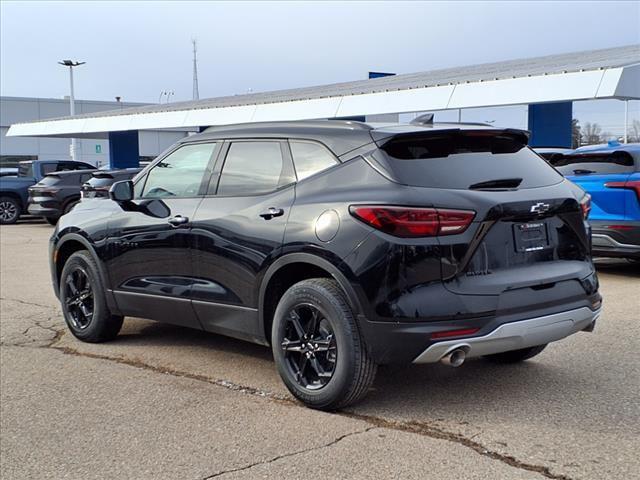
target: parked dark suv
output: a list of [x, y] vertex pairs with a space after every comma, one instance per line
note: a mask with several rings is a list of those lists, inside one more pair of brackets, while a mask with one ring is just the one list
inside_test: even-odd
[[49, 224], [55, 225], [60, 217], [70, 211], [80, 200], [80, 193], [82, 184], [90, 179], [94, 170], [78, 170], [76, 171], [59, 172], [46, 175], [42, 180], [28, 189], [28, 212], [32, 215], [43, 217]]
[[548, 343], [594, 327], [602, 303], [591, 257], [586, 219], [588, 197], [527, 147], [527, 132], [476, 125], [402, 125], [378, 126], [348, 121], [305, 121], [217, 127], [184, 139], [131, 180], [113, 184], [110, 194], [113, 201], [85, 200], [61, 220], [51, 240], [51, 266], [54, 288], [70, 331], [82, 341], [99, 342], [115, 338], [126, 315], [144, 317], [271, 345], [279, 374], [292, 394], [310, 407], [334, 410], [360, 400], [373, 382], [377, 364], [443, 362], [457, 367], [468, 357], [484, 357], [495, 362], [517, 362], [538, 355]]

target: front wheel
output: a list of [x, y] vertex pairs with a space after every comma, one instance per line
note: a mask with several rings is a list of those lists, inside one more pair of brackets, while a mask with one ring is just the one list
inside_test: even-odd
[[515, 350], [484, 356], [484, 358], [495, 363], [500, 363], [505, 364], [522, 362], [538, 355], [546, 348], [547, 344]]
[[102, 282], [96, 262], [88, 252], [83, 250], [72, 254], [64, 265], [60, 278], [60, 298], [64, 318], [71, 333], [77, 338], [86, 342], [96, 343], [110, 340], [116, 337], [120, 330], [123, 323], [123, 316], [112, 315], [107, 306]]
[[309, 407], [324, 410], [335, 410], [357, 402], [365, 396], [374, 379], [377, 367], [369, 355], [365, 343], [361, 337], [353, 314], [339, 285], [333, 279], [318, 278], [301, 281], [289, 288], [281, 298], [275, 311], [272, 333], [272, 349], [278, 372], [289, 391], [299, 400]]

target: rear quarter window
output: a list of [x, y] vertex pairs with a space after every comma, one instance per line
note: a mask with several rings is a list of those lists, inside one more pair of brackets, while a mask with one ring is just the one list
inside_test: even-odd
[[467, 189], [472, 185], [499, 179], [523, 179], [517, 188], [532, 188], [558, 184], [563, 178], [542, 158], [525, 145], [519, 136], [484, 131], [476, 132], [458, 132], [423, 135], [407, 135], [392, 139], [380, 147], [380, 151], [388, 168], [400, 183], [413, 186], [453, 189]]

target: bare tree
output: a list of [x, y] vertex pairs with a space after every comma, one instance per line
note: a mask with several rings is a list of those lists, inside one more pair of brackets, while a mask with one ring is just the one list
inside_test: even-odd
[[640, 142], [640, 120], [634, 119], [629, 127], [628, 134], [628, 141], [631, 142]]
[[579, 120], [573, 117], [572, 122], [572, 148], [577, 148], [580, 146], [581, 140], [581, 127], [579, 123]]
[[602, 130], [599, 124], [596, 123], [586, 122], [582, 128], [582, 142], [587, 145], [595, 144], [600, 143], [600, 137]]

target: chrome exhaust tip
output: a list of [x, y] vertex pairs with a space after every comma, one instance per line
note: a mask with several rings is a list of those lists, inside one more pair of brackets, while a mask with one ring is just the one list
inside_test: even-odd
[[464, 362], [466, 358], [466, 351], [462, 348], [458, 348], [453, 350], [441, 358], [441, 362], [445, 365], [453, 367], [457, 367], [461, 366]]

